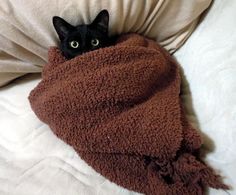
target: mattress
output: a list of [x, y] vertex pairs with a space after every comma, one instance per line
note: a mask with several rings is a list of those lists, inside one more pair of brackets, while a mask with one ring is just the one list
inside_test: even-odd
[[[0, 89], [0, 195], [101, 195], [138, 195], [138, 193], [129, 191], [110, 182], [95, 171], [82, 160], [72, 148], [57, 138], [51, 131], [48, 126], [39, 121], [31, 109], [27, 97], [29, 93], [37, 84], [40, 80], [40, 75], [36, 74], [31, 74], [15, 81], [11, 84]], [[183, 83], [181, 96], [187, 110], [187, 117], [200, 131], [204, 141], [204, 147], [207, 154], [206, 161], [210, 164], [224, 176], [224, 180], [233, 187], [236, 186], [236, 121], [236, 47], [235, 43], [236, 39], [236, 30], [234, 26], [236, 15], [236, 2], [230, 1], [216, 1], [209, 12], [189, 39], [181, 49], [175, 53], [175, 57], [182, 67]], [[236, 189], [227, 192], [210, 189], [208, 194], [215, 195], [223, 195], [228, 193], [236, 195]]]

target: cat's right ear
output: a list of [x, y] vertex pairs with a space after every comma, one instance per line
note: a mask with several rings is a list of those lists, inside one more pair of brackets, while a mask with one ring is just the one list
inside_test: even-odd
[[73, 30], [74, 26], [73, 26], [68, 23], [63, 19], [57, 16], [54, 16], [52, 20], [53, 22], [54, 27], [59, 37], [59, 38], [61, 41], [68, 35], [69, 31]]

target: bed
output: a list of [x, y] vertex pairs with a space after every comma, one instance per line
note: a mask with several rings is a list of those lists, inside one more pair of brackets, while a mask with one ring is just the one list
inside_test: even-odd
[[[209, 194], [213, 195], [236, 194], [236, 178], [236, 145], [235, 141], [236, 135], [236, 65], [235, 67], [236, 59], [236, 31], [234, 18], [236, 18], [236, 2], [230, 1], [216, 1], [212, 5], [209, 11], [202, 19], [199, 25], [181, 48], [173, 54], [182, 67], [183, 82], [181, 96], [187, 110], [187, 116], [193, 125], [199, 128], [204, 141], [204, 149], [207, 154], [205, 160], [223, 175], [225, 183], [229, 184], [233, 189], [227, 192], [210, 189]], [[84, 162], [73, 149], [55, 136], [47, 125], [39, 121], [31, 109], [27, 98], [30, 92], [37, 84], [40, 80], [40, 74], [34, 74], [26, 75], [1, 88], [0, 91], [0, 195], [54, 195], [76, 194], [83, 195], [132, 195], [139, 194], [120, 187], [103, 177]]]

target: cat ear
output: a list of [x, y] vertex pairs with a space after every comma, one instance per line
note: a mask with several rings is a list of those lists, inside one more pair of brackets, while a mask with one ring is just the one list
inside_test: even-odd
[[68, 23], [63, 19], [57, 16], [54, 16], [53, 19], [53, 24], [56, 31], [61, 41], [68, 35], [69, 31], [73, 29], [75, 27], [73, 26]]
[[101, 30], [105, 32], [106, 33], [108, 32], [109, 18], [109, 14], [107, 10], [102, 10], [96, 17], [92, 23], [91, 22], [91, 26], [96, 27]]

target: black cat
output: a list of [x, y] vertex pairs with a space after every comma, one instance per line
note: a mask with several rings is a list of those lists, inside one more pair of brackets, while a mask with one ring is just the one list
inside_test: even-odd
[[53, 24], [61, 42], [60, 44], [60, 48], [64, 56], [68, 59], [74, 58], [74, 57], [82, 54], [83, 53], [87, 52], [108, 46], [114, 43], [114, 38], [109, 38], [108, 34], [109, 14], [107, 10], [102, 10], [96, 17], [92, 23], [90, 24], [83, 24], [76, 26], [74, 26], [68, 23], [63, 19], [57, 16], [53, 16]]

